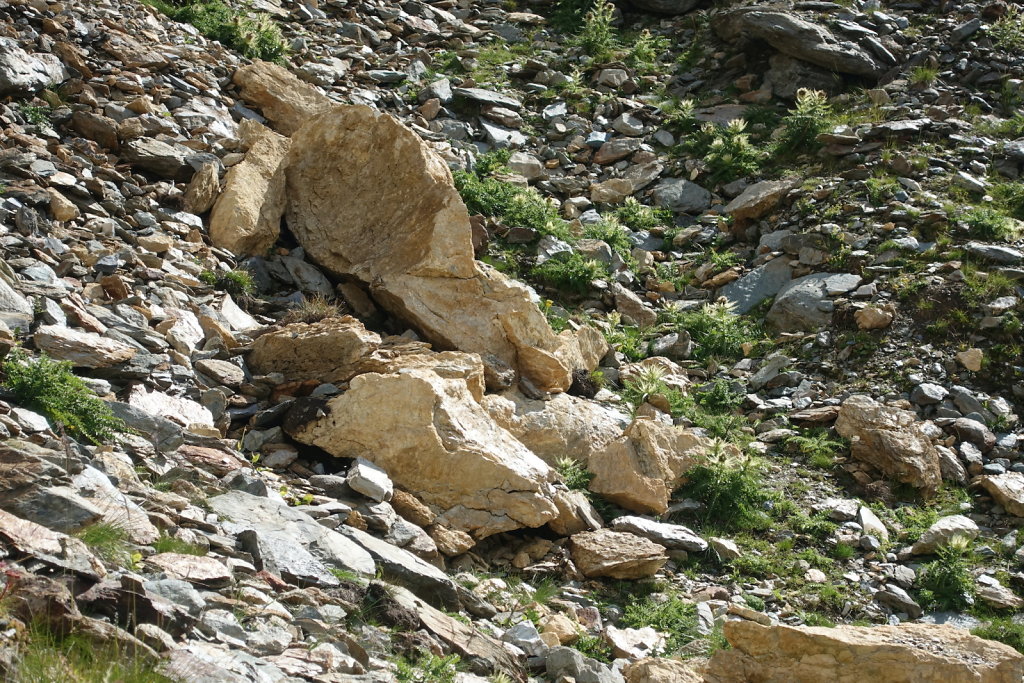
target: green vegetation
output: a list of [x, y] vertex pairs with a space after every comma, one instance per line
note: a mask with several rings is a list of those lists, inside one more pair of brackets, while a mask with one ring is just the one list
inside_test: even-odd
[[568, 488], [574, 490], [587, 491], [589, 484], [593, 477], [593, 474], [587, 470], [585, 465], [577, 460], [569, 457], [565, 457], [558, 460], [556, 464], [556, 468]]
[[235, 296], [249, 296], [255, 291], [255, 282], [251, 273], [244, 269], [233, 269], [226, 271], [215, 271], [205, 270], [200, 274], [199, 279], [204, 283]]
[[705, 305], [697, 311], [668, 311], [663, 314], [663, 318], [672, 325], [688, 332], [696, 345], [693, 357], [698, 360], [705, 361], [712, 358], [728, 360], [738, 359], [744, 356], [744, 345], [749, 344], [753, 347], [763, 340], [764, 336], [758, 325], [750, 318], [735, 314], [732, 306], [727, 303], [713, 303]]
[[153, 544], [154, 550], [158, 553], [170, 552], [174, 553], [201, 556], [205, 556], [208, 552], [207, 548], [165, 534], [161, 534], [160, 538]]
[[575, 39], [575, 43], [597, 62], [609, 61], [614, 55], [614, 50], [618, 43], [616, 32], [612, 25], [615, 7], [612, 3], [605, 0], [596, 0], [584, 16], [581, 29]]
[[77, 531], [74, 535], [86, 545], [97, 557], [106, 562], [117, 565], [127, 565], [132, 563], [132, 554], [127, 530], [119, 526], [105, 522], [97, 522]]
[[624, 627], [633, 628], [651, 627], [667, 636], [665, 655], [670, 656], [676, 654], [686, 644], [700, 637], [697, 627], [696, 604], [682, 600], [677, 594], [671, 593], [667, 595], [649, 595], [640, 600], [635, 600], [625, 605], [624, 612], [621, 622]]
[[911, 70], [909, 76], [909, 80], [912, 85], [924, 86], [928, 86], [934, 83], [938, 76], [939, 70], [936, 68], [920, 65]]
[[674, 215], [670, 210], [652, 207], [642, 204], [632, 196], [626, 198], [623, 204], [615, 210], [615, 216], [624, 224], [634, 231], [648, 230], [658, 227], [672, 224]]
[[719, 126], [709, 122], [704, 124], [685, 140], [684, 145], [690, 155], [704, 161], [707, 166], [709, 179], [712, 184], [727, 183], [740, 178], [756, 174], [767, 156], [764, 151], [751, 142], [750, 135], [746, 133], [747, 123], [744, 119], [734, 119], [724, 126]]
[[993, 23], [988, 30], [989, 35], [996, 46], [1009, 52], [1018, 54], [1024, 51], [1024, 13], [1017, 5], [1009, 4], [1004, 15]]
[[983, 638], [1000, 642], [1010, 646], [1024, 654], [1024, 624], [1018, 623], [1011, 617], [994, 618], [990, 623], [971, 629], [972, 634]]
[[206, 38], [218, 41], [248, 58], [269, 61], [281, 61], [288, 50], [279, 27], [268, 14], [262, 13], [249, 14], [232, 8], [220, 0], [169, 0], [142, 0], [174, 20], [191, 24], [197, 28]]
[[75, 634], [60, 637], [41, 625], [34, 625], [29, 627], [18, 653], [14, 670], [6, 680], [10, 683], [51, 683], [55, 681], [138, 683], [170, 683], [171, 679], [157, 673], [152, 663], [141, 656], [133, 656], [120, 650], [116, 644], [97, 643], [83, 635]]
[[533, 269], [530, 273], [540, 280], [559, 289], [566, 290], [582, 295], [588, 293], [591, 281], [608, 276], [608, 270], [605, 265], [595, 260], [587, 258], [578, 252], [573, 252], [566, 255], [559, 254]]
[[840, 438], [833, 438], [826, 430], [816, 429], [788, 437], [785, 442], [786, 449], [807, 458], [810, 465], [824, 469], [829, 469], [834, 466], [836, 454], [847, 449], [847, 442]]
[[689, 480], [681, 490], [681, 495], [693, 498], [704, 504], [704, 508], [699, 514], [703, 526], [728, 531], [764, 529], [770, 521], [764, 509], [773, 496], [763, 488], [758, 462], [748, 456], [731, 452], [718, 441], [716, 451], [708, 455], [705, 461], [692, 468], [687, 474]]
[[18, 104], [18, 110], [27, 123], [38, 126], [50, 124], [52, 111], [50, 107], [44, 106], [33, 105], [25, 103]]
[[961, 218], [968, 228], [970, 236], [986, 240], [1008, 240], [1015, 236], [1015, 229], [1010, 219], [999, 210], [989, 207], [974, 207], [962, 212]]
[[943, 609], [959, 609], [973, 603], [974, 580], [970, 570], [970, 541], [963, 537], [954, 537], [948, 544], [936, 550], [936, 560], [924, 566], [918, 580], [920, 601], [924, 607], [935, 607]]
[[816, 139], [818, 135], [828, 130], [832, 124], [832, 111], [824, 92], [802, 88], [797, 93], [795, 108], [782, 119], [785, 128], [776, 148], [780, 153], [789, 154], [811, 150], [818, 145]]
[[424, 652], [416, 660], [411, 661], [403, 657], [396, 660], [396, 677], [400, 683], [452, 683], [457, 675], [461, 660], [458, 655], [454, 654], [442, 657]]
[[75, 438], [83, 437], [96, 444], [116, 439], [117, 434], [129, 432], [124, 422], [114, 416], [106, 402], [95, 395], [81, 379], [72, 373], [70, 362], [54, 360], [44, 354], [33, 360], [21, 349], [14, 349], [0, 365], [4, 376], [2, 385], [13, 393], [18, 403], [43, 414], [54, 424], [65, 429]]
[[[521, 227], [533, 229], [543, 234], [550, 234], [563, 238], [568, 237], [566, 222], [559, 217], [558, 209], [532, 188], [524, 188], [492, 177], [481, 175], [479, 171], [472, 172], [456, 171], [453, 173], [456, 187], [470, 212], [497, 218], [510, 227]], [[485, 168], [490, 168], [489, 163]]]

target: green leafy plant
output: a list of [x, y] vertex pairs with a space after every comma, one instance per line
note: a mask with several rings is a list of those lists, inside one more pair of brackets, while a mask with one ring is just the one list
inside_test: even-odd
[[594, 475], [587, 470], [585, 465], [579, 461], [569, 457], [560, 458], [556, 463], [556, 468], [568, 488], [572, 490], [586, 491]]
[[961, 218], [968, 228], [970, 235], [981, 239], [992, 240], [1007, 240], [1015, 236], [1016, 231], [1010, 219], [999, 210], [989, 207], [973, 207], [962, 213]]
[[710, 122], [705, 123], [686, 139], [685, 145], [692, 155], [703, 160], [707, 166], [709, 180], [713, 183], [729, 182], [758, 172], [765, 157], [764, 151], [755, 146], [746, 132], [747, 124], [744, 119], [734, 119], [723, 127]]
[[131, 431], [122, 420], [114, 416], [107, 403], [95, 395], [81, 379], [72, 373], [70, 362], [54, 360], [44, 354], [32, 360], [23, 349], [13, 349], [0, 366], [4, 374], [3, 386], [12, 392], [19, 403], [46, 416], [53, 423], [64, 428], [74, 437], [82, 437], [97, 444], [115, 439], [118, 434]]
[[640, 628], [651, 627], [667, 636], [666, 640], [665, 655], [675, 655], [682, 647], [700, 636], [697, 627], [696, 605], [691, 602], [685, 601], [674, 593], [660, 596], [649, 595], [640, 600], [635, 600], [625, 606], [621, 621], [624, 626], [631, 628]]
[[400, 657], [396, 662], [396, 677], [400, 683], [453, 683], [461, 660], [458, 655], [454, 654], [443, 657], [428, 653], [424, 653], [413, 661]]
[[50, 124], [52, 111], [50, 107], [34, 105], [23, 103], [17, 106], [19, 111], [26, 121], [30, 124], [38, 126]]
[[269, 61], [279, 61], [289, 52], [280, 28], [267, 13], [250, 14], [232, 8], [220, 0], [169, 2], [162, 0], [143, 0], [172, 19], [191, 24], [208, 39], [215, 40], [239, 52], [247, 58]]
[[912, 85], [924, 86], [928, 86], [934, 83], [938, 76], [939, 70], [936, 68], [923, 65], [919, 65], [911, 70], [909, 76], [909, 80]]
[[1002, 17], [992, 23], [988, 30], [989, 35], [996, 46], [1009, 52], [1018, 54], [1024, 51], [1024, 13], [1016, 4], [1009, 4], [1006, 11]]
[[463, 171], [455, 171], [453, 175], [456, 187], [470, 212], [497, 218], [508, 226], [531, 228], [543, 234], [550, 234], [564, 239], [569, 237], [567, 224], [559, 215], [557, 207], [551, 204], [532, 188], [525, 188], [491, 177], [482, 177], [476, 173], [470, 173]]
[[833, 122], [831, 109], [824, 92], [802, 88], [797, 91], [795, 107], [782, 120], [785, 127], [777, 146], [778, 150], [785, 153], [791, 153], [811, 150], [817, 146], [816, 137], [829, 129]]
[[734, 359], [742, 357], [744, 344], [756, 344], [763, 338], [763, 334], [757, 325], [751, 319], [735, 314], [733, 306], [725, 302], [709, 303], [696, 311], [666, 312], [664, 315], [667, 322], [687, 331], [696, 345], [693, 357], [699, 360], [706, 360], [711, 358]]
[[584, 227], [583, 236], [587, 238], [601, 240], [608, 244], [626, 263], [634, 263], [631, 253], [632, 245], [627, 232], [614, 218], [609, 218], [597, 223], [591, 224]]
[[612, 25], [613, 21], [615, 6], [606, 0], [596, 0], [584, 16], [582, 27], [574, 42], [598, 63], [611, 59], [618, 42], [616, 32]]
[[794, 452], [808, 459], [810, 465], [824, 469], [829, 469], [834, 466], [836, 454], [847, 449], [847, 444], [843, 439], [831, 437], [827, 431], [820, 429], [814, 429], [788, 437], [785, 441], [786, 450]]
[[716, 442], [715, 447], [705, 460], [687, 472], [688, 481], [681, 489], [681, 494], [699, 501], [705, 506], [700, 514], [702, 524], [727, 531], [759, 529], [765, 528], [769, 521], [765, 509], [772, 496], [762, 486], [759, 466], [755, 460], [734, 450], [727, 449], [722, 442]]
[[181, 554], [200, 556], [205, 556], [209, 550], [203, 547], [166, 534], [162, 534], [153, 545], [154, 549], [157, 553], [162, 553], [169, 552]]
[[654, 35], [647, 29], [643, 29], [630, 43], [630, 48], [625, 60], [630, 67], [646, 71], [652, 69], [655, 65], [659, 56], [670, 47], [670, 42], [667, 37]]
[[587, 258], [578, 252], [573, 252], [565, 256], [559, 255], [548, 260], [531, 271], [532, 275], [552, 286], [580, 294], [585, 294], [590, 290], [591, 282], [608, 276], [608, 268], [600, 262]]
[[918, 584], [920, 588], [919, 592], [922, 603], [927, 606], [945, 609], [959, 609], [972, 604], [975, 587], [974, 580], [970, 570], [970, 540], [961, 536], [956, 536], [945, 545], [935, 550], [936, 560], [926, 565], [919, 576]]
[[626, 198], [622, 205], [617, 208], [614, 215], [624, 224], [633, 230], [640, 231], [673, 224], [672, 223], [674, 216], [670, 210], [648, 206], [640, 203], [636, 198], [631, 196]]

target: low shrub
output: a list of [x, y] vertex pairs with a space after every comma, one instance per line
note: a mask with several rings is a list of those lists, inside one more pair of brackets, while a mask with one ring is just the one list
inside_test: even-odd
[[551, 258], [530, 272], [533, 276], [551, 286], [583, 295], [590, 290], [591, 282], [597, 279], [607, 277], [609, 271], [605, 265], [593, 259], [589, 259], [577, 252], [573, 252], [567, 256]]
[[249, 14], [232, 8], [220, 0], [209, 0], [205, 1], [187, 0], [182, 3], [167, 2], [163, 0], [143, 0], [174, 20], [191, 24], [208, 39], [215, 40], [237, 51], [247, 58], [268, 61], [279, 61], [287, 54], [288, 48], [284, 41], [280, 28], [268, 14], [262, 13]]

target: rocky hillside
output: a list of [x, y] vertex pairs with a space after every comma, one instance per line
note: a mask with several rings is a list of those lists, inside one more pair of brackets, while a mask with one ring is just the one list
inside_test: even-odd
[[1024, 675], [1024, 335], [1024, 12], [1019, 3], [821, 1], [705, 5], [701, 0], [435, 0], [254, 0], [11, 0], [0, 4], [0, 665], [5, 681], [520, 682], [972, 681], [1020, 683]]

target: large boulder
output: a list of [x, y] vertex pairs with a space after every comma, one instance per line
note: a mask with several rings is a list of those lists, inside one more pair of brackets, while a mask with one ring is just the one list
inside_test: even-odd
[[240, 89], [240, 97], [247, 103], [258, 108], [275, 129], [283, 135], [290, 136], [312, 117], [335, 106], [333, 102], [317, 88], [304, 82], [283, 67], [267, 62], [258, 61], [237, 69], [232, 80]]
[[862, 278], [852, 274], [814, 273], [791, 281], [780, 289], [765, 319], [778, 330], [788, 332], [799, 330], [813, 331], [831, 322], [834, 305], [831, 297], [854, 289]]
[[367, 330], [359, 321], [349, 316], [344, 316], [313, 323], [294, 323], [262, 335], [255, 340], [252, 350], [247, 359], [247, 364], [252, 371], [259, 374], [282, 373], [288, 381], [315, 379], [325, 382], [339, 382], [346, 381], [356, 374], [355, 364], [381, 345], [381, 336]]
[[578, 342], [554, 334], [526, 287], [475, 261], [469, 216], [444, 162], [410, 130], [390, 116], [364, 106], [342, 106], [314, 117], [294, 135], [287, 165], [288, 226], [313, 260], [336, 275], [356, 278], [369, 287], [374, 298], [391, 313], [406, 321], [438, 348], [492, 354], [544, 390], [561, 392], [570, 386], [572, 369], [584, 366]]
[[719, 290], [718, 296], [724, 297], [730, 302], [735, 305], [734, 312], [739, 315], [746, 314], [765, 300], [775, 295], [792, 280], [793, 269], [788, 258], [779, 257], [757, 267], [742, 277], [727, 284]]
[[465, 377], [446, 377], [427, 367], [412, 367], [395, 374], [366, 373], [353, 378], [348, 391], [323, 403], [311, 402], [298, 405], [286, 419], [285, 428], [295, 440], [320, 447], [335, 456], [351, 458], [362, 457], [382, 467], [398, 487], [415, 491], [420, 499], [438, 511], [437, 523], [472, 534], [477, 538], [524, 527], [538, 527], [560, 515], [553, 499], [557, 473], [491, 420], [472, 393]]
[[20, 48], [16, 40], [8, 37], [0, 38], [0, 97], [17, 96], [27, 96], [39, 91], [48, 86], [65, 80], [68, 75], [63, 65], [55, 55], [43, 53], [29, 54]]
[[285, 179], [283, 163], [289, 149], [289, 140], [254, 121], [245, 120], [239, 125], [239, 137], [246, 152], [245, 159], [228, 170], [224, 188], [213, 207], [210, 218], [210, 238], [215, 245], [240, 255], [263, 255], [278, 239], [285, 201]]
[[856, 43], [840, 39], [827, 28], [785, 11], [754, 6], [732, 10], [716, 17], [711, 26], [721, 38], [727, 41], [755, 39], [763, 41], [780, 52], [836, 72], [871, 78], [878, 78], [883, 70], [882, 65], [866, 50]]
[[726, 621], [723, 634], [733, 648], [718, 650], [711, 660], [704, 680], [708, 683], [819, 683], [823, 681], [887, 683], [912, 683], [930, 681], [949, 683], [1018, 683], [1024, 675], [1024, 657], [1009, 646], [977, 637], [962, 629], [946, 625], [916, 624], [871, 627], [839, 626], [832, 628], [820, 627], [764, 626], [751, 621]]
[[515, 391], [504, 395], [489, 395], [484, 398], [483, 404], [493, 419], [549, 465], [556, 465], [560, 459], [568, 457], [586, 464], [590, 456], [621, 435], [629, 420], [626, 415], [612, 408], [566, 394], [558, 394], [548, 401], [530, 399]]
[[606, 577], [620, 579], [638, 579], [652, 576], [664, 565], [668, 558], [664, 547], [644, 538], [632, 534], [613, 531], [608, 528], [575, 534], [571, 539], [571, 557], [580, 573], [587, 578]]
[[646, 419], [636, 419], [618, 438], [590, 457], [588, 466], [594, 477], [589, 486], [590, 490], [627, 509], [645, 514], [661, 514], [666, 511], [671, 493], [682, 481], [683, 475], [707, 452], [709, 441], [689, 430]]
[[1009, 472], [999, 475], [981, 476], [978, 482], [995, 500], [999, 504], [1011, 515], [1018, 517], [1024, 517], [1024, 474], [1017, 472]]
[[924, 428], [913, 412], [883, 405], [864, 395], [853, 395], [842, 404], [835, 426], [838, 433], [851, 440], [851, 456], [855, 459], [870, 464], [887, 477], [921, 489], [924, 495], [931, 495], [936, 491], [941, 481], [940, 458]]

